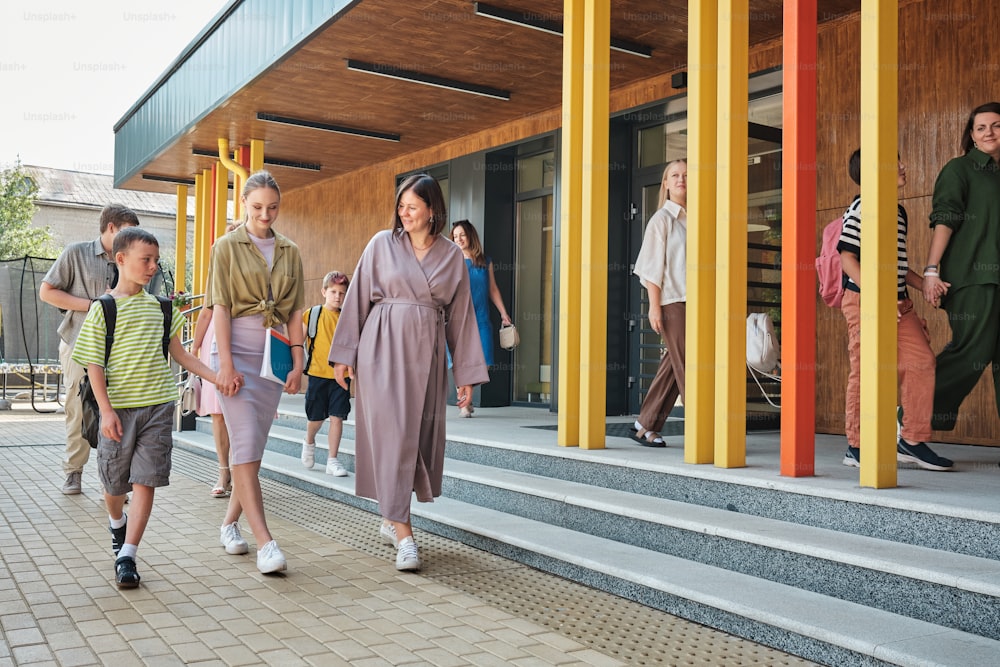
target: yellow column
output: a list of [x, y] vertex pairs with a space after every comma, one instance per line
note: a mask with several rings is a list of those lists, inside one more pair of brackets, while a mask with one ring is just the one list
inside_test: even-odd
[[229, 192], [229, 172], [223, 161], [220, 161], [217, 165], [215, 172], [215, 227], [213, 239], [222, 236], [225, 232], [227, 221], [227, 208]]
[[264, 141], [260, 139], [251, 139], [250, 144], [250, 168], [249, 170], [251, 174], [261, 170], [264, 168]]
[[175, 292], [186, 291], [186, 269], [187, 247], [187, 212], [188, 186], [178, 184], [176, 188], [177, 203], [176, 210], [175, 274], [174, 278], [175, 284]]
[[579, 440], [581, 358], [580, 341], [580, 250], [582, 194], [583, 86], [584, 0], [565, 0], [564, 7], [561, 173], [559, 246], [560, 266], [558, 368], [558, 446], [578, 446]]
[[205, 197], [205, 180], [203, 174], [195, 174], [195, 198], [193, 238], [194, 250], [192, 257], [193, 263], [193, 269], [192, 294], [204, 294], [206, 267], [202, 261], [202, 247], [205, 241], [203, 231], [205, 226], [203, 201]]
[[690, 0], [688, 31], [688, 178], [687, 278], [685, 389], [684, 460], [688, 463], [712, 463], [714, 459], [715, 408], [714, 401], [715, 373], [715, 301], [716, 281], [715, 258], [716, 234], [716, 119], [717, 115], [718, 13], [717, 0]]
[[896, 486], [897, 480], [894, 428], [897, 393], [896, 253], [897, 237], [895, 221], [897, 217], [897, 96], [898, 0], [861, 0], [861, 108], [866, 110], [861, 119], [862, 173], [862, 192], [865, 219], [873, 222], [865, 227], [865, 251], [861, 260], [861, 279], [865, 295], [861, 302], [861, 396], [861, 457], [860, 482], [862, 486], [884, 488]]
[[604, 449], [606, 438], [607, 342], [608, 205], [610, 25], [610, 0], [585, 0], [584, 36], [583, 123], [582, 221], [583, 227], [581, 250], [581, 353], [583, 370], [580, 392], [581, 427], [580, 447], [586, 449]]
[[203, 196], [201, 204], [202, 214], [202, 223], [199, 229], [202, 240], [199, 259], [203, 268], [201, 274], [201, 282], [199, 288], [199, 293], [205, 293], [210, 252], [214, 236], [211, 223], [212, 203], [212, 190], [214, 186], [211, 169], [203, 169]]
[[747, 314], [747, 170], [749, 13], [747, 0], [721, 0], [719, 4], [719, 81], [718, 156], [717, 281], [716, 398], [718, 430], [715, 435], [715, 463], [722, 468], [745, 466], [746, 433], [746, 342], [745, 325]]

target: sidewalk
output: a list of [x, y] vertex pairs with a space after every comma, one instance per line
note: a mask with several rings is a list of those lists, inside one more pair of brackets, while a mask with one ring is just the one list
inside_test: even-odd
[[142, 582], [138, 589], [120, 591], [114, 586], [110, 537], [93, 461], [86, 466], [83, 495], [64, 496], [61, 492], [62, 415], [38, 415], [23, 405], [0, 413], [0, 665], [13, 665], [498, 665], [617, 665], [635, 662], [652, 665], [804, 665], [810, 663], [426, 533], [416, 532], [425, 566], [419, 574], [401, 574], [393, 568], [394, 550], [377, 540], [378, 519], [371, 514], [264, 479], [263, 485], [269, 525], [290, 563], [286, 574], [263, 576], [256, 571], [254, 556], [226, 556], [216, 538], [226, 504], [207, 495], [216, 473], [202, 457], [176, 450], [171, 486], [158, 490], [153, 515], [137, 556]]

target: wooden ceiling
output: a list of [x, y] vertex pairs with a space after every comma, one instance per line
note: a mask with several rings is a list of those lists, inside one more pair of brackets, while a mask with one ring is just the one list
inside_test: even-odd
[[[490, 127], [557, 107], [561, 101], [562, 37], [474, 14], [474, 3], [466, 0], [430, 0], [401, 3], [396, 0], [362, 0], [294, 52], [205, 116], [194, 128], [145, 165], [141, 173], [185, 179], [211, 166], [214, 159], [194, 154], [196, 150], [216, 152], [219, 137], [228, 138], [232, 146], [247, 145], [251, 138], [265, 140], [265, 159], [320, 165], [319, 171], [268, 165], [286, 192]], [[687, 0], [614, 0], [610, 35], [652, 48], [649, 58], [611, 50], [611, 88], [683, 68], [687, 59]], [[347, 69], [349, 59], [510, 91], [510, 100], [500, 100]], [[750, 43], [755, 44], [779, 38], [782, 25], [782, 0], [750, 0]], [[258, 112], [400, 136], [398, 143], [258, 120]], [[545, 21], [562, 22], [562, 0], [494, 0], [490, 5]], [[820, 0], [819, 20], [831, 19], [859, 10], [859, 0]], [[137, 174], [120, 186], [128, 189], [174, 192], [174, 185], [147, 180]]]

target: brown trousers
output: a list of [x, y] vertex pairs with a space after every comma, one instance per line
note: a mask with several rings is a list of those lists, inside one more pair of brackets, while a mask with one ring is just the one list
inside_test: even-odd
[[638, 420], [645, 429], [659, 433], [679, 397], [683, 400], [685, 379], [685, 345], [686, 305], [683, 301], [662, 306], [662, 315], [664, 323], [662, 336], [666, 350], [662, 358], [656, 374], [644, 398]]

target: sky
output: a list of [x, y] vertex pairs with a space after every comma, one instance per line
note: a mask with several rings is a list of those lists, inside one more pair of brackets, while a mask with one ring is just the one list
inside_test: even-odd
[[20, 157], [22, 164], [96, 173], [112, 174], [114, 166], [114, 126], [229, 0], [173, 0], [169, 3], [146, 0], [35, 0], [4, 0], [0, 5], [0, 161], [0, 167], [10, 167]]

